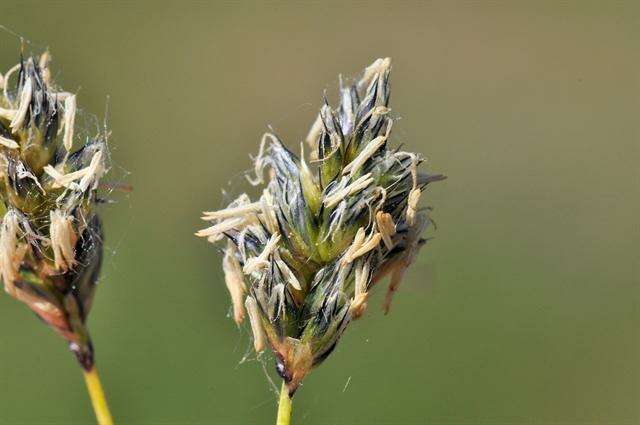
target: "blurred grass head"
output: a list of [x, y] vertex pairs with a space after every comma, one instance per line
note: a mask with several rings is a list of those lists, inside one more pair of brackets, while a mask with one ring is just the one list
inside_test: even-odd
[[100, 180], [105, 172], [108, 155], [106, 141], [107, 135], [99, 131], [97, 135], [83, 140], [75, 130], [77, 113], [76, 96], [61, 89], [51, 79], [49, 52], [37, 57], [21, 57], [19, 63], [0, 76], [0, 195], [3, 218], [0, 230], [0, 272], [6, 293], [25, 304], [65, 339], [85, 370], [91, 369], [94, 355], [90, 337], [85, 324], [91, 307], [102, 258], [102, 237], [101, 222], [94, 208], [99, 201], [97, 192]]
[[[213, 243], [227, 239], [223, 262], [226, 284], [233, 302], [234, 318], [239, 325], [248, 314], [253, 333], [255, 350], [259, 352], [268, 344], [276, 355], [276, 369], [287, 385], [289, 395], [293, 395], [307, 373], [330, 355], [350, 322], [364, 315], [370, 290], [384, 277], [391, 276], [384, 310], [389, 311], [392, 295], [420, 249], [425, 243], [424, 232], [431, 222], [428, 210], [418, 207], [421, 195], [429, 183], [442, 180], [444, 175], [421, 172], [422, 156], [390, 147], [389, 142], [394, 120], [389, 104], [391, 67], [389, 58], [375, 60], [358, 79], [347, 83], [341, 80], [338, 106], [332, 107], [326, 99], [297, 156], [276, 134], [268, 133], [263, 136], [258, 154], [254, 159], [254, 173], [248, 179], [252, 185], [262, 188], [262, 192], [255, 202], [244, 192], [223, 210], [205, 212], [202, 218], [213, 225], [196, 233]], [[310, 154], [305, 157], [305, 145]]]

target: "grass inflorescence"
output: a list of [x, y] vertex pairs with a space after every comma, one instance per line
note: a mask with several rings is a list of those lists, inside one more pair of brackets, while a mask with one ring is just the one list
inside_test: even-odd
[[[223, 262], [226, 284], [232, 298], [235, 321], [240, 324], [248, 314], [252, 330], [255, 350], [259, 352], [269, 345], [276, 357], [276, 367], [285, 384], [289, 397], [293, 395], [307, 373], [330, 355], [349, 323], [364, 314], [371, 289], [386, 276], [391, 277], [383, 310], [389, 311], [392, 295], [425, 241], [422, 235], [431, 222], [428, 209], [419, 208], [420, 197], [430, 183], [444, 179], [444, 175], [427, 173], [420, 170], [423, 159], [419, 154], [402, 151], [389, 145], [394, 119], [389, 105], [390, 87], [390, 58], [377, 60], [364, 70], [360, 78], [349, 84], [341, 83], [338, 106], [332, 108], [326, 99], [297, 156], [276, 134], [268, 133], [263, 136], [249, 181], [263, 191], [254, 201], [244, 192], [223, 210], [205, 212], [202, 218], [211, 225], [196, 234], [213, 242], [226, 240]], [[305, 157], [305, 144], [309, 154]]]
[[[89, 390], [102, 393], [94, 366], [94, 350], [86, 323], [93, 301], [103, 255], [103, 238], [101, 222], [96, 210], [100, 180], [107, 170], [107, 135], [100, 132], [95, 136], [82, 139], [76, 130], [77, 103], [75, 94], [63, 90], [52, 81], [49, 65], [50, 56], [47, 52], [38, 57], [21, 57], [19, 63], [0, 76], [0, 201], [0, 274], [6, 293], [23, 303], [66, 340], [88, 378]], [[108, 412], [99, 413], [100, 423], [110, 423]]]

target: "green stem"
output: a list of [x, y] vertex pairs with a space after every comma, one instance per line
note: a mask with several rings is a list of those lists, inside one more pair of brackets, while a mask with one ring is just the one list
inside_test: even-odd
[[281, 389], [280, 397], [279, 402], [277, 420], [276, 425], [291, 425], [291, 419], [292, 403], [286, 383], [283, 381]]
[[106, 398], [95, 365], [90, 370], [84, 371], [84, 375], [88, 391], [95, 413], [97, 421], [99, 425], [113, 425], [113, 420], [107, 404]]

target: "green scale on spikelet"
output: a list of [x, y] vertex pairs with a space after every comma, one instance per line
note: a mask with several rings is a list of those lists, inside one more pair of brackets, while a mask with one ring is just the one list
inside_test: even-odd
[[89, 140], [73, 152], [76, 96], [60, 90], [51, 81], [48, 65], [49, 55], [45, 52], [38, 61], [31, 57], [23, 59], [0, 78], [0, 197], [3, 218], [0, 228], [0, 273], [6, 293], [23, 302], [45, 322], [66, 339], [82, 366], [88, 370], [93, 365], [93, 349], [85, 322], [91, 306], [102, 258], [102, 233], [100, 220], [94, 211], [98, 183], [105, 170], [105, 162], [107, 154], [106, 134]]
[[227, 286], [233, 301], [235, 321], [239, 324], [247, 311], [253, 332], [255, 349], [259, 352], [268, 343], [276, 355], [278, 371], [293, 394], [308, 371], [323, 361], [331, 353], [348, 324], [364, 313], [370, 289], [386, 275], [391, 280], [384, 309], [388, 310], [393, 293], [424, 242], [422, 234], [430, 222], [427, 212], [417, 208], [421, 193], [430, 182], [441, 180], [444, 176], [427, 174], [417, 170], [423, 159], [418, 155], [389, 148], [388, 142], [393, 122], [388, 105], [390, 62], [389, 58], [376, 60], [356, 83], [340, 87], [340, 104], [335, 110], [325, 101], [306, 141], [312, 151], [308, 160], [291, 152], [275, 134], [264, 134], [255, 163], [255, 176], [248, 179], [256, 187], [265, 184], [264, 171], [268, 171], [268, 181], [258, 201], [253, 202], [244, 193], [223, 210], [204, 213], [203, 219], [214, 224], [196, 234], [213, 242], [228, 239], [223, 264]]

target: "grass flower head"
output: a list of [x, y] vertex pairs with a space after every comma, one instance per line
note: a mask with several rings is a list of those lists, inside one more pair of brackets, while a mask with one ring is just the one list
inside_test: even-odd
[[94, 352], [86, 321], [91, 308], [102, 259], [103, 241], [100, 219], [94, 209], [99, 200], [97, 193], [100, 181], [106, 171], [107, 149], [105, 133], [83, 140], [77, 135], [75, 122], [77, 113], [76, 95], [59, 89], [51, 79], [48, 52], [38, 57], [21, 58], [19, 63], [0, 76], [0, 201], [1, 222], [0, 227], [0, 275], [6, 292], [23, 303], [66, 340], [86, 373], [94, 373]]
[[[425, 241], [423, 235], [430, 222], [428, 211], [418, 206], [426, 186], [445, 177], [421, 171], [422, 157], [418, 154], [402, 151], [391, 146], [390, 139], [394, 121], [389, 105], [390, 58], [377, 60], [365, 69], [361, 78], [350, 84], [340, 84], [339, 105], [333, 107], [325, 100], [297, 156], [276, 134], [268, 133], [263, 136], [249, 181], [263, 190], [255, 201], [243, 193], [223, 210], [202, 213], [202, 219], [211, 224], [196, 234], [213, 242], [226, 240], [223, 263], [225, 278], [233, 303], [234, 318], [239, 324], [248, 315], [253, 332], [255, 349], [259, 352], [269, 346], [275, 354], [278, 372], [285, 382], [289, 397], [293, 395], [307, 373], [330, 355], [348, 325], [365, 313], [371, 289], [387, 275], [391, 280], [383, 310], [389, 311], [391, 297]], [[310, 154], [305, 157], [305, 145]]]

